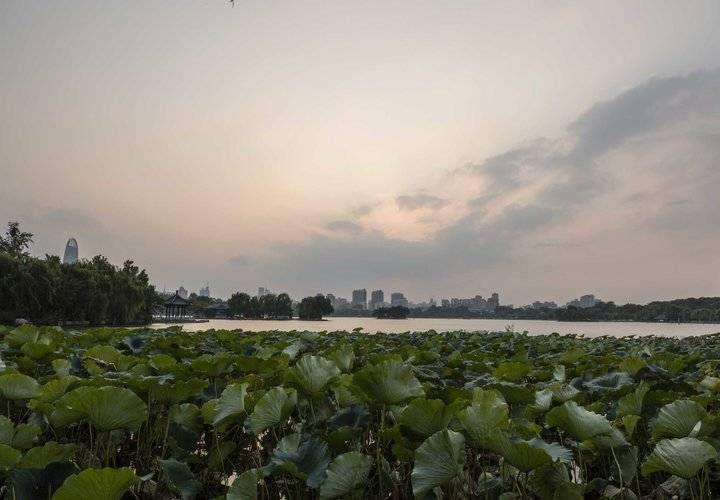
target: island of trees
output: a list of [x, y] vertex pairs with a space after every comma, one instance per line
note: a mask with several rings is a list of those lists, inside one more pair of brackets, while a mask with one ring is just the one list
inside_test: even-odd
[[47, 255], [43, 258], [32, 257], [28, 252], [33, 237], [31, 233], [21, 231], [17, 222], [10, 222], [5, 234], [0, 236], [0, 323], [11, 324], [18, 318], [27, 318], [38, 324], [61, 324], [72, 322], [115, 325], [144, 324], [150, 322], [153, 310], [159, 298], [146, 273], [130, 260], [125, 261], [120, 267], [111, 264], [106, 257], [100, 255], [71, 264], [63, 264], [57, 256]]
[[382, 307], [374, 310], [373, 315], [378, 319], [406, 319], [410, 312], [409, 308], [402, 306], [393, 306], [391, 307]]

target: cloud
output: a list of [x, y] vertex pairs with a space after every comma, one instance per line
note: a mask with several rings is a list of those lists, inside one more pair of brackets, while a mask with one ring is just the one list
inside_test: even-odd
[[396, 198], [396, 204], [401, 209], [411, 211], [422, 209], [427, 209], [438, 210], [448, 205], [449, 201], [445, 199], [432, 195], [424, 193], [420, 193], [412, 195], [401, 195]]
[[[477, 163], [460, 168], [452, 174], [478, 186], [477, 195], [466, 200], [466, 212], [424, 241], [407, 241], [377, 232], [360, 233], [352, 221], [333, 221], [326, 228], [353, 237], [339, 238], [313, 233], [306, 244], [279, 246], [266, 269], [301, 287], [310, 283], [317, 288], [349, 287], [370, 282], [412, 280], [418, 288], [433, 288], [440, 278], [463, 276], [514, 262], [535, 252], [547, 252], [558, 241], [571, 241], [565, 251], [586, 251], [584, 243], [550, 233], [569, 230], [573, 222], [586, 218], [586, 222], [575, 224], [587, 232], [601, 219], [607, 226], [609, 214], [621, 209], [629, 218], [616, 221], [617, 235], [632, 227], [631, 221], [638, 221], [648, 231], [668, 231], [692, 224], [706, 229], [718, 224], [720, 181], [720, 70], [650, 80], [606, 101], [595, 104], [570, 124], [565, 133], [555, 139], [538, 138]], [[402, 210], [441, 209], [449, 200], [422, 192], [397, 196], [395, 202]], [[613, 241], [605, 240], [602, 247], [612, 250]], [[634, 209], [642, 209], [642, 216], [632, 215]]]
[[329, 222], [325, 226], [325, 228], [332, 232], [352, 235], [356, 235], [362, 233], [362, 227], [359, 225], [349, 220], [337, 220]]

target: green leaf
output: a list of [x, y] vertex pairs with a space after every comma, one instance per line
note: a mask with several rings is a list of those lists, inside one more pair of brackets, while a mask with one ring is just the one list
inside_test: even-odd
[[531, 472], [530, 479], [530, 486], [534, 493], [542, 500], [583, 500], [583, 485], [572, 483], [565, 465], [561, 463], [545, 464]]
[[49, 464], [59, 462], [65, 462], [75, 455], [76, 444], [62, 444], [52, 441], [48, 441], [41, 447], [36, 447], [27, 451], [20, 461], [19, 468], [40, 469], [46, 468]]
[[655, 448], [641, 468], [642, 475], [646, 476], [654, 472], [662, 471], [686, 479], [690, 479], [709, 461], [717, 458], [718, 454], [714, 447], [708, 443], [694, 438], [686, 437], [678, 439], [666, 439], [658, 442]]
[[352, 370], [355, 356], [352, 346], [346, 343], [342, 343], [326, 354], [327, 358], [334, 362], [337, 367], [343, 372], [348, 372]]
[[627, 373], [621, 372], [617, 372], [604, 375], [593, 379], [585, 383], [584, 387], [591, 392], [611, 392], [620, 389], [625, 386], [633, 383], [633, 379]]
[[16, 464], [17, 464], [21, 457], [21, 452], [9, 446], [4, 444], [0, 444], [0, 469], [7, 469], [14, 468]]
[[325, 358], [320, 356], [304, 355], [289, 371], [291, 377], [300, 391], [307, 395], [315, 397], [323, 393], [328, 383], [335, 379], [340, 375], [340, 371], [334, 363]]
[[12, 441], [12, 446], [17, 449], [24, 450], [31, 448], [37, 439], [41, 432], [41, 428], [35, 424], [27, 424], [23, 423], [18, 425], [15, 430], [15, 434]]
[[318, 438], [312, 437], [303, 439], [300, 434], [292, 434], [283, 438], [273, 452], [271, 459], [271, 464], [274, 470], [278, 470], [289, 473], [301, 479], [305, 479], [307, 485], [311, 488], [318, 488], [325, 477], [325, 470], [332, 459], [326, 443]]
[[477, 447], [486, 449], [490, 447], [490, 439], [492, 432], [496, 429], [506, 429], [509, 424], [509, 420], [508, 405], [501, 399], [496, 396], [490, 391], [483, 391], [488, 396], [476, 398], [477, 402], [466, 408], [458, 413], [458, 419], [470, 440], [473, 445]]
[[30, 399], [40, 396], [40, 385], [34, 378], [20, 373], [6, 374], [0, 376], [0, 392], [5, 399], [12, 400]]
[[202, 488], [202, 484], [198, 481], [186, 463], [180, 462], [173, 458], [165, 460], [159, 460], [166, 479], [172, 490], [181, 495], [182, 500], [192, 500], [198, 495]]
[[506, 380], [510, 382], [518, 382], [524, 378], [532, 369], [532, 365], [524, 362], [516, 361], [509, 361], [500, 364], [498, 367], [493, 370], [493, 374], [496, 378]]
[[601, 435], [611, 436], [614, 432], [610, 422], [603, 416], [589, 411], [579, 406], [575, 402], [569, 401], [547, 413], [545, 421], [550, 425], [558, 427], [566, 431], [574, 438], [579, 441], [583, 441]]
[[245, 422], [245, 428], [249, 430], [255, 435], [259, 435], [262, 431], [275, 426], [285, 421], [295, 409], [297, 402], [297, 392], [293, 389], [285, 389], [281, 387], [275, 387], [264, 394], [262, 398], [255, 404], [253, 411], [248, 417]]
[[328, 500], [345, 497], [354, 491], [362, 488], [366, 485], [373, 462], [373, 458], [356, 451], [352, 451], [338, 456], [332, 461], [327, 470], [327, 477], [321, 486], [320, 491], [320, 496], [321, 500]]
[[689, 400], [679, 400], [666, 405], [661, 408], [656, 419], [652, 424], [652, 434], [653, 440], [657, 441], [664, 438], [696, 437], [699, 431], [699, 424], [706, 415], [706, 411], [696, 402]]
[[258, 469], [251, 469], [240, 474], [234, 481], [232, 485], [229, 489], [226, 496], [226, 500], [257, 500], [257, 482], [261, 479], [262, 475]]
[[382, 404], [389, 405], [399, 404], [412, 398], [424, 396], [424, 392], [411, 367], [395, 359], [389, 359], [376, 364], [368, 364], [354, 374], [353, 381], [368, 397], [371, 401]]
[[[553, 458], [541, 443], [521, 440], [514, 441], [505, 433], [501, 431], [496, 431], [492, 433], [491, 442], [491, 449], [502, 456], [507, 463], [523, 472], [529, 472], [539, 467], [553, 463]], [[561, 450], [552, 450], [561, 455]]]
[[55, 402], [56, 411], [50, 417], [54, 425], [59, 426], [65, 425], [82, 420], [87, 420], [97, 431], [109, 431], [119, 429], [124, 429], [136, 432], [147, 418], [147, 409], [145, 404], [135, 393], [128, 389], [112, 386], [105, 386], [101, 387], [82, 387], [72, 390]]
[[422, 398], [412, 400], [399, 416], [399, 423], [421, 436], [427, 437], [447, 427], [453, 415], [454, 410], [454, 406], [446, 406], [442, 400], [429, 400]]
[[125, 492], [139, 481], [132, 470], [128, 468], [115, 469], [109, 468], [102, 469], [86, 469], [78, 474], [68, 477], [60, 488], [53, 495], [52, 500], [120, 500]]
[[13, 422], [5, 416], [0, 415], [0, 444], [11, 446], [14, 437], [15, 431]]
[[212, 422], [213, 426], [217, 426], [227, 420], [237, 418], [245, 413], [245, 399], [249, 385], [248, 383], [236, 383], [227, 386], [223, 391], [215, 407], [215, 411]]
[[446, 429], [434, 434], [426, 439], [416, 451], [415, 456], [415, 464], [411, 476], [413, 493], [416, 498], [420, 498], [435, 487], [443, 485], [462, 474], [465, 460], [464, 439], [462, 434]]
[[628, 415], [642, 415], [643, 402], [646, 395], [650, 388], [646, 383], [642, 382], [634, 391], [620, 398], [618, 401], [617, 417], [622, 417]]

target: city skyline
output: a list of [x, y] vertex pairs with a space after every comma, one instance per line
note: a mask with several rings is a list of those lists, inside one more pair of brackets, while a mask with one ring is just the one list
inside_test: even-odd
[[82, 244], [82, 257], [103, 254], [116, 263], [131, 259], [158, 284], [201, 284], [211, 280], [214, 295], [229, 296], [239, 283], [258, 283], [302, 297], [321, 290], [344, 295], [362, 282], [387, 290], [401, 290], [410, 298], [450, 295], [472, 297], [477, 289], [497, 290], [508, 303], [526, 304], [539, 299], [566, 302], [589, 292], [621, 303], [720, 294], [720, 196], [720, 31], [719, 2], [549, 2], [510, 5], [501, 1], [440, 3], [394, 2], [311, 2], [302, 5], [277, 2], [185, 2], [125, 3], [111, 7], [83, 2], [42, 3], [11, 0], [0, 3], [0, 86], [1, 213], [36, 235], [33, 255], [56, 254], [70, 235]]

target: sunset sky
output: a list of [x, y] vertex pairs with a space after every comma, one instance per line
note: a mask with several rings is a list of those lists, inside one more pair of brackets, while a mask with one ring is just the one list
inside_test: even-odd
[[194, 292], [208, 281], [215, 297], [263, 286], [298, 297], [320, 291], [348, 297], [353, 287], [403, 292], [413, 301], [501, 293], [501, 302], [519, 305], [539, 299], [562, 302], [588, 292], [620, 302], [720, 294], [720, 1], [703, 1], [311, 1], [237, 0], [234, 7], [222, 0], [113, 1], [3, 0], [0, 4], [0, 215], [35, 234], [34, 254], [61, 254], [68, 237], [76, 237], [82, 258], [102, 253], [118, 264], [129, 258], [147, 269], [156, 286], [173, 290], [181, 285]]

